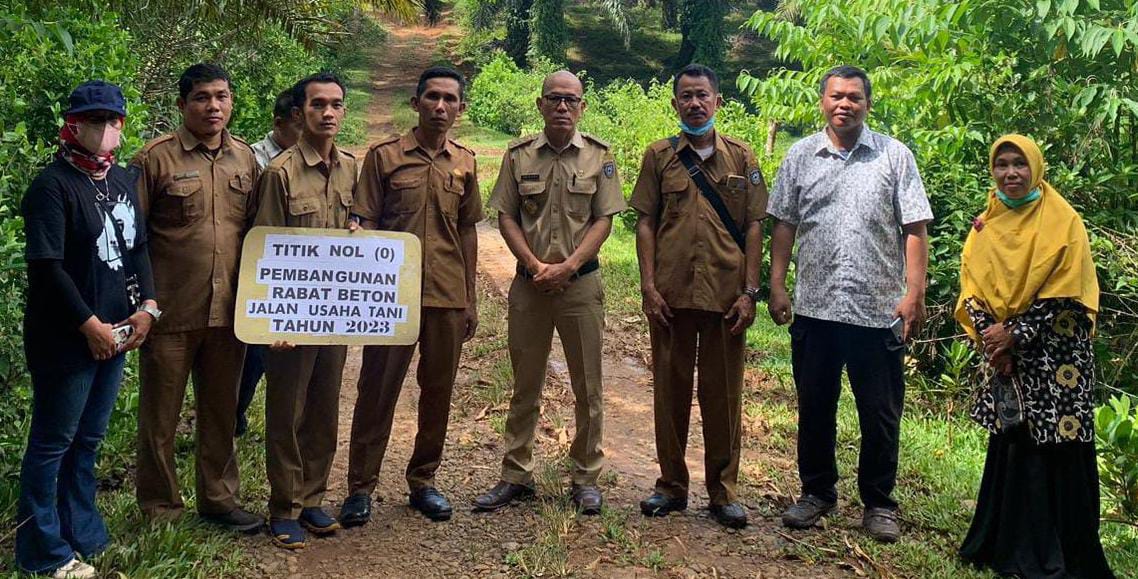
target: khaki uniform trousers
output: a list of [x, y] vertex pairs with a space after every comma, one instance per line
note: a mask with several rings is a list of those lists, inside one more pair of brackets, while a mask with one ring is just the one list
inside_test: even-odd
[[224, 514], [236, 508], [239, 482], [235, 442], [237, 391], [246, 346], [236, 338], [232, 326], [171, 333], [151, 333], [141, 349], [136, 494], [140, 508], [146, 516], [156, 519], [179, 514], [184, 508], [177, 477], [174, 446], [188, 379], [193, 378], [195, 408], [195, 486], [197, 509], [201, 514]]
[[[411, 490], [434, 485], [434, 477], [442, 458], [448, 426], [450, 405], [465, 331], [465, 309], [425, 307], [421, 311], [421, 324], [418, 345], [420, 357], [417, 369], [417, 380], [420, 390], [418, 405], [418, 426], [413, 453], [406, 470], [406, 479]], [[352, 425], [348, 475], [349, 494], [363, 493], [369, 495], [374, 491], [391, 433], [396, 406], [416, 345], [403, 346], [368, 346], [364, 348]]]
[[503, 461], [502, 480], [515, 484], [532, 485], [534, 435], [539, 415], [542, 388], [546, 380], [548, 359], [552, 344], [552, 334], [555, 327], [562, 341], [575, 400], [576, 432], [568, 454], [573, 462], [572, 482], [576, 485], [595, 485], [603, 463], [603, 415], [602, 356], [604, 320], [602, 276], [597, 272], [580, 277], [559, 295], [544, 295], [529, 280], [517, 275], [509, 290], [508, 343], [514, 377], [514, 386], [505, 431], [506, 454]]
[[291, 350], [266, 352], [266, 465], [270, 488], [269, 511], [272, 518], [297, 519], [302, 508], [321, 506], [336, 449], [340, 385], [347, 352], [347, 346], [298, 346]]
[[661, 476], [656, 483], [655, 491], [670, 498], [687, 498], [689, 475], [685, 458], [693, 390], [693, 373], [698, 366], [698, 402], [701, 410], [705, 448], [705, 479], [711, 504], [723, 505], [735, 501], [741, 444], [741, 419], [745, 334], [734, 336], [730, 333], [731, 323], [723, 319], [723, 313], [676, 308], [667, 328], [652, 322], [650, 331], [653, 360], [655, 437]]

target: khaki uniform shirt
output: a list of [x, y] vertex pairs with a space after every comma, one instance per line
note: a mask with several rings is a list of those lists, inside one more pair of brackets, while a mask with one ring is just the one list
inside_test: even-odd
[[[713, 207], [702, 195], [668, 140], [664, 139], [650, 145], [643, 158], [641, 169], [630, 203], [639, 213], [658, 216], [656, 233], [655, 274], [656, 287], [670, 307], [722, 312], [728, 311], [745, 287], [745, 255], [732, 238]], [[750, 224], [766, 217], [767, 190], [755, 156], [746, 142], [717, 134], [712, 155], [698, 163], [722, 199], [740, 230], [745, 233]], [[676, 147], [681, 150], [692, 145], [684, 134]]]
[[267, 226], [338, 229], [347, 227], [354, 200], [354, 194], [358, 177], [357, 162], [354, 156], [333, 146], [329, 163], [325, 164], [320, 155], [302, 138], [297, 144], [277, 156], [265, 170], [258, 187], [260, 205], [254, 224], [258, 226]]
[[594, 219], [615, 214], [626, 208], [614, 160], [607, 143], [589, 135], [577, 132], [564, 150], [557, 152], [542, 132], [512, 142], [503, 160], [498, 179], [489, 203], [492, 207], [517, 219], [531, 251], [543, 263], [556, 263], [564, 261], [576, 250]]
[[413, 130], [400, 137], [392, 137], [371, 146], [364, 160], [354, 214], [377, 224], [380, 230], [407, 232], [416, 235], [422, 243], [423, 257], [422, 303], [424, 307], [465, 308], [470, 304], [465, 274], [466, 261], [478, 258], [464, 255], [458, 228], [472, 226], [483, 218], [481, 197], [477, 182], [474, 152], [451, 140], [434, 157], [417, 142]]
[[254, 186], [260, 172], [253, 151], [246, 143], [224, 132], [220, 149], [215, 156], [183, 126], [148, 143], [130, 163], [141, 171], [138, 184], [140, 203], [148, 225], [149, 247], [158, 302], [166, 314], [152, 331], [168, 333], [232, 325], [241, 245], [255, 211]]

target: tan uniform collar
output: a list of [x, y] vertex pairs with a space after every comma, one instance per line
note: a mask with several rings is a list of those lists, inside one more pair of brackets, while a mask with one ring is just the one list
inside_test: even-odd
[[[717, 151], [726, 151], [726, 144], [721, 135], [715, 130], [713, 143], [714, 147], [713, 156]], [[681, 132], [680, 134], [678, 143], [676, 147], [677, 152], [681, 150], [685, 147], [690, 147], [694, 150], [695, 148], [691, 141], [686, 133]]]
[[[311, 167], [316, 167], [322, 164], [323, 160], [319, 153], [303, 137], [299, 140], [297, 145], [306, 164]], [[335, 166], [339, 165], [339, 151], [334, 143], [329, 156], [330, 161], [329, 166]]]
[[[181, 145], [186, 152], [192, 151], [199, 146], [205, 146], [202, 142], [182, 124], [175, 130], [175, 134]], [[232, 143], [232, 138], [227, 129], [223, 129], [221, 144], [221, 149], [227, 149], [231, 147]]]
[[[538, 149], [544, 146], [548, 146], [553, 149], [553, 145], [549, 142], [547, 136], [543, 130], [532, 143], [533, 148]], [[573, 146], [579, 149], [583, 149], [585, 145], [584, 140], [580, 132], [581, 131], [575, 131], [569, 142], [568, 146]]]
[[[422, 147], [415, 136], [413, 129], [403, 135], [399, 140], [401, 148], [405, 153], [413, 151], [417, 148], [421, 148], [424, 152], [431, 153], [424, 147]], [[453, 157], [457, 152], [455, 146], [451, 140], [447, 137], [442, 151], [447, 155]]]

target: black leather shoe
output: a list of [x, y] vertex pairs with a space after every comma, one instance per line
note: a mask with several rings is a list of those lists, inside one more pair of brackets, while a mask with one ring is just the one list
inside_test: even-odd
[[723, 505], [710, 505], [710, 511], [714, 518], [722, 525], [731, 528], [739, 529], [747, 526], [747, 516], [746, 512], [740, 504], [736, 502]]
[[877, 507], [865, 509], [863, 516], [863, 527], [868, 534], [878, 541], [886, 543], [894, 543], [899, 539], [900, 531], [897, 512], [891, 509]]
[[370, 521], [372, 502], [369, 494], [359, 493], [350, 496], [345, 499], [341, 508], [339, 519], [341, 525], [346, 528], [361, 526]]
[[425, 516], [433, 521], [442, 521], [449, 520], [452, 515], [452, 507], [445, 497], [438, 490], [433, 487], [422, 487], [411, 492], [409, 501], [412, 508], [416, 509]]
[[782, 520], [784, 526], [797, 529], [804, 529], [812, 527], [824, 516], [836, 508], [836, 502], [829, 502], [815, 495], [804, 495], [783, 513]]
[[600, 514], [603, 503], [603, 497], [598, 487], [591, 485], [574, 485], [571, 490], [571, 498], [580, 513], [584, 515], [596, 515]]
[[534, 492], [531, 487], [501, 481], [486, 493], [473, 499], [473, 511], [480, 512], [495, 511], [517, 500], [534, 496]]
[[659, 493], [655, 493], [640, 502], [640, 509], [645, 516], [665, 516], [672, 512], [677, 512], [687, 510], [687, 498], [670, 498]]
[[254, 533], [260, 530], [264, 523], [264, 519], [258, 516], [239, 508], [237, 508], [225, 514], [204, 514], [200, 515], [203, 520], [211, 524], [223, 527], [231, 531], [248, 534]]

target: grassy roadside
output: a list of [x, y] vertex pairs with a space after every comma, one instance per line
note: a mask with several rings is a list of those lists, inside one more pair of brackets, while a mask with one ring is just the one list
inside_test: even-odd
[[[971, 521], [986, 451], [987, 434], [968, 419], [963, 409], [950, 413], [922, 408], [910, 392], [908, 410], [902, 421], [902, 445], [896, 498], [902, 506], [904, 538], [892, 547], [878, 544], [859, 531], [861, 508], [857, 500], [856, 475], [860, 435], [854, 400], [847, 387], [839, 404], [838, 424], [841, 509], [824, 530], [788, 533], [796, 540], [784, 555], [809, 562], [858, 560], [867, 573], [920, 577], [987, 577], [961, 563], [955, 555]], [[748, 354], [745, 400], [745, 447], [741, 468], [742, 495], [760, 504], [764, 515], [775, 517], [798, 492], [799, 484], [795, 465], [797, 420], [787, 330], [774, 325], [765, 312], [765, 304], [759, 304], [756, 322], [747, 332]], [[610, 319], [642, 318], [634, 233], [619, 222], [600, 253], [606, 288], [606, 305]], [[1138, 577], [1138, 534], [1133, 527], [1104, 521], [1101, 532], [1104, 547], [1115, 572], [1121, 577]]]

